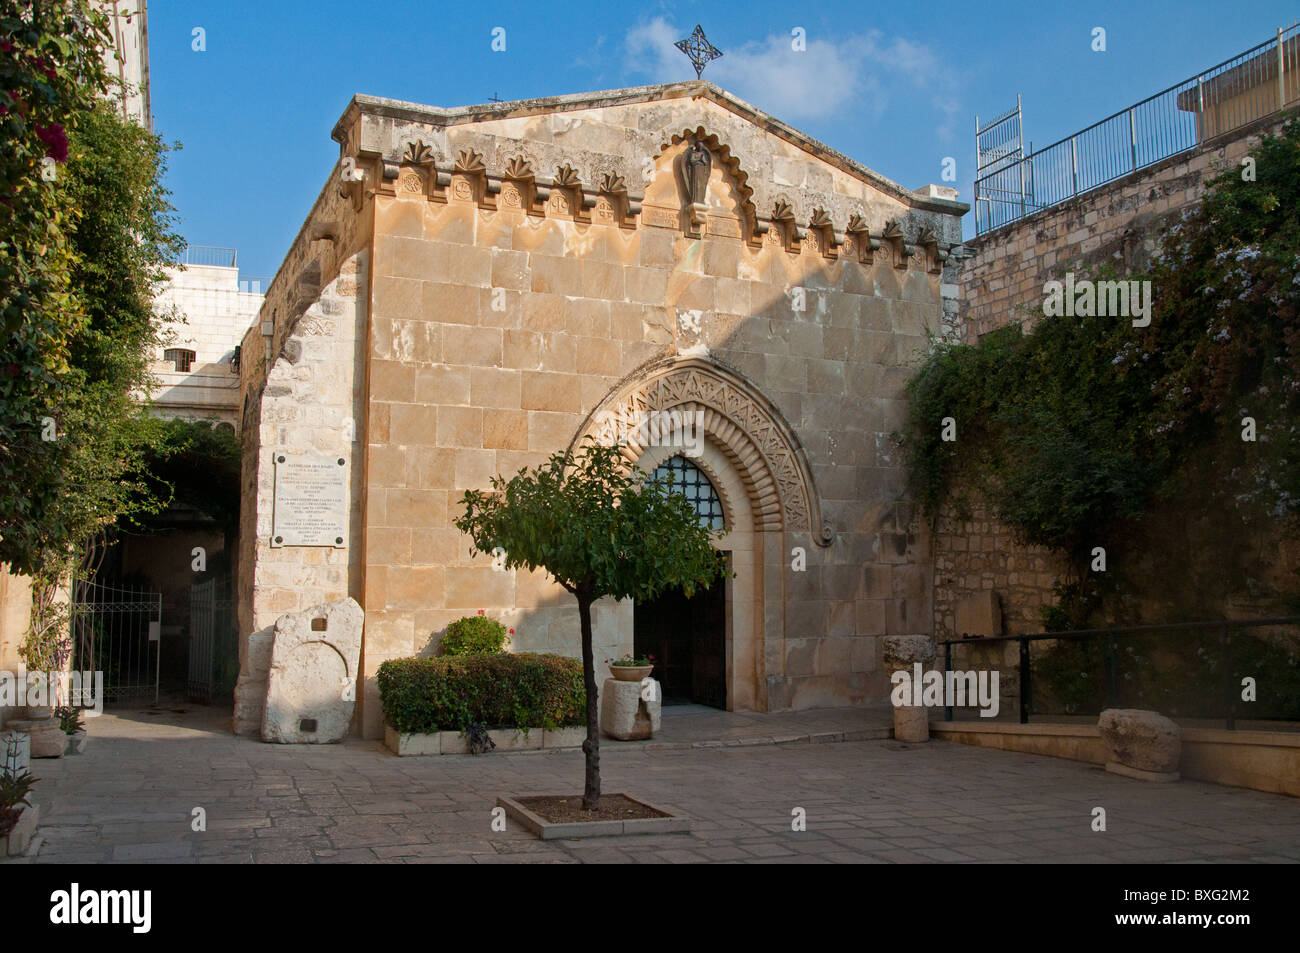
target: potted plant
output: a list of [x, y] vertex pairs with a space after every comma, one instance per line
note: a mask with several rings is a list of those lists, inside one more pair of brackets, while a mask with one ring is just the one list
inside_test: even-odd
[[606, 660], [610, 667], [611, 674], [619, 681], [632, 681], [639, 682], [650, 675], [654, 667], [655, 659], [653, 655], [638, 657], [631, 655], [626, 655], [616, 660]]
[[0, 767], [0, 857], [20, 854], [25, 850], [36, 827], [38, 811], [30, 802], [30, 790], [39, 779], [33, 776], [26, 770], [17, 770], [18, 754], [15, 744], [6, 749], [4, 763]]
[[55, 708], [54, 715], [60, 720], [60, 728], [68, 737], [68, 743], [67, 754], [79, 754], [84, 748], [86, 733], [84, 723], [80, 709], [69, 706]]

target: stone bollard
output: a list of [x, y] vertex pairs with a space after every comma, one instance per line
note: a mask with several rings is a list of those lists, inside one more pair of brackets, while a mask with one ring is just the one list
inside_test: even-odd
[[661, 696], [659, 683], [652, 679], [647, 680], [650, 691], [643, 691], [643, 683], [607, 678], [603, 684], [601, 694], [601, 728], [606, 735], [619, 740], [634, 740], [650, 738], [661, 727]]
[[[882, 653], [886, 674], [891, 676], [894, 670], [903, 669], [910, 671], [917, 662], [924, 667], [933, 661], [937, 652], [933, 640], [926, 636], [891, 636], [883, 638]], [[920, 743], [929, 741], [929, 712], [925, 706], [904, 705], [894, 707], [894, 739], [908, 743]]]
[[1134, 709], [1107, 709], [1101, 713], [1098, 724], [1099, 734], [1108, 751], [1107, 771], [1146, 781], [1166, 782], [1179, 780], [1179, 765], [1181, 754], [1181, 729], [1175, 722], [1153, 711]]

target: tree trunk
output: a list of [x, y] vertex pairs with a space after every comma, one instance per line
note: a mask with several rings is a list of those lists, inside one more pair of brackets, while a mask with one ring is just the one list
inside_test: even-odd
[[576, 594], [578, 599], [582, 641], [584, 678], [586, 691], [587, 737], [583, 745], [586, 762], [585, 783], [583, 802], [583, 810], [597, 810], [600, 797], [598, 704], [594, 668], [593, 637], [591, 623], [591, 598], [580, 589]]

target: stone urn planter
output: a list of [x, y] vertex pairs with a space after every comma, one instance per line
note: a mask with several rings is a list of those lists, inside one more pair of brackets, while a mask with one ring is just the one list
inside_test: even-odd
[[610, 678], [605, 681], [602, 689], [600, 702], [601, 708], [600, 727], [607, 736], [619, 740], [642, 740], [651, 738], [660, 727], [661, 719], [661, 694], [657, 683], [652, 683], [650, 691], [643, 692], [639, 678], [635, 681]]
[[63, 731], [57, 718], [51, 717], [46, 719], [37, 720], [27, 719], [11, 720], [6, 727], [12, 730], [27, 734], [30, 739], [30, 758], [55, 758], [62, 757], [67, 749], [68, 737]]
[[640, 683], [645, 678], [649, 676], [653, 670], [653, 665], [635, 666], [625, 666], [611, 665], [610, 671], [614, 678], [619, 681]]
[[67, 733], [68, 744], [66, 754], [71, 755], [76, 755], [83, 752], [86, 744], [87, 735], [85, 730], [84, 729], [71, 733]]

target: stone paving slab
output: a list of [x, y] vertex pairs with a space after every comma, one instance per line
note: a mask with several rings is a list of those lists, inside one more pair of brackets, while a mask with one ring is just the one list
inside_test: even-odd
[[[584, 759], [578, 750], [397, 759], [377, 743], [354, 739], [328, 746], [274, 746], [228, 734], [221, 711], [196, 709], [182, 714], [118, 713], [90, 720], [90, 743], [82, 756], [34, 763], [42, 819], [33, 854], [6, 863], [945, 863], [1300, 862], [1300, 799], [1190, 781], [1152, 786], [1079, 762], [940, 742], [910, 746], [887, 740], [808, 743], [810, 737], [873, 730], [880, 713], [843, 710], [768, 716], [666, 710], [660, 744], [605, 742], [601, 761], [604, 789], [678, 807], [695, 819], [691, 833], [542, 841], [515, 825], [494, 832], [491, 813], [498, 795], [534, 791], [581, 792]], [[1107, 831], [1091, 830], [1093, 807], [1106, 808]], [[206, 831], [190, 829], [195, 807], [206, 810]], [[806, 811], [806, 831], [791, 830], [795, 808]], [[751, 744], [704, 745], [700, 742], [753, 740]], [[803, 743], [773, 743], [786, 736], [804, 738]]]

